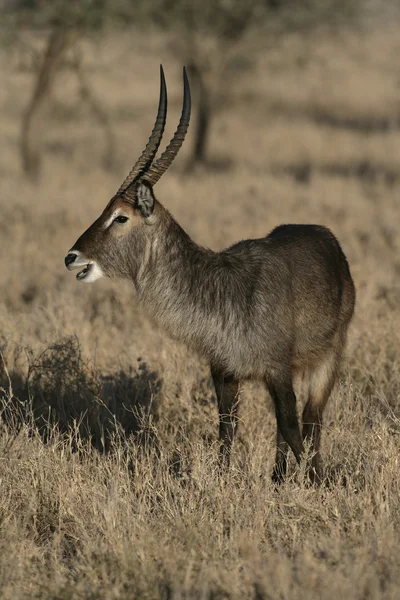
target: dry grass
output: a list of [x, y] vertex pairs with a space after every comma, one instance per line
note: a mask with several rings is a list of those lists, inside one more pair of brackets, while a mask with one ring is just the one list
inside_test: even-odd
[[[281, 222], [318, 222], [333, 228], [349, 258], [358, 292], [357, 311], [350, 335], [348, 359], [326, 412], [323, 448], [326, 464], [337, 468], [341, 476], [336, 486], [318, 489], [306, 487], [295, 468], [285, 485], [276, 490], [270, 483], [275, 427], [265, 392], [254, 385], [245, 389], [241, 414], [241, 441], [237, 442], [230, 474], [217, 476], [217, 412], [206, 363], [174, 344], [147, 322], [129, 286], [105, 281], [81, 287], [62, 265], [66, 250], [103, 207], [149, 136], [157, 96], [157, 66], [162, 54], [170, 85], [170, 133], [174, 128], [180, 101], [179, 69], [161, 39], [152, 40], [150, 55], [145, 40], [118, 38], [86, 49], [91, 80], [109, 111], [118, 142], [118, 173], [104, 173], [99, 166], [102, 139], [89, 115], [77, 103], [73, 79], [67, 73], [60, 78], [39, 133], [45, 161], [42, 181], [33, 187], [21, 177], [17, 153], [18, 119], [31, 83], [31, 74], [19, 71], [7, 55], [2, 55], [0, 184], [1, 190], [0, 330], [2, 398], [0, 451], [0, 594], [3, 599], [41, 598], [84, 599], [179, 598], [334, 599], [398, 598], [400, 591], [400, 465], [400, 236], [399, 232], [400, 152], [400, 95], [398, 65], [400, 37], [387, 29], [364, 38], [349, 36], [337, 42], [310, 39], [308, 47], [290, 47], [267, 63], [261, 56], [250, 72], [238, 75], [228, 107], [215, 120], [211, 155], [221, 164], [232, 159], [230, 169], [208, 169], [184, 177], [185, 153], [155, 191], [199, 243], [219, 249], [240, 238], [261, 236]], [[311, 59], [299, 67], [298, 52]]]

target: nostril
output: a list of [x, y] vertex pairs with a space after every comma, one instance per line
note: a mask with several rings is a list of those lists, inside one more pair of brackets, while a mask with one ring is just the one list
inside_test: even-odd
[[77, 256], [76, 254], [70, 253], [65, 257], [65, 263], [66, 267], [67, 267], [76, 260]]

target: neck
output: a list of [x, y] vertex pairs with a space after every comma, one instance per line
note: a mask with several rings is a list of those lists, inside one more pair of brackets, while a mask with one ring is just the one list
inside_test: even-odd
[[210, 320], [216, 308], [215, 301], [218, 296], [217, 278], [212, 275], [213, 267], [218, 261], [218, 254], [197, 245], [173, 218], [173, 216], [157, 202], [152, 218], [152, 222], [145, 226], [141, 263], [134, 281], [138, 295], [149, 315], [159, 325], [168, 331], [172, 336], [198, 348], [204, 348], [204, 340], [200, 339], [205, 319]]

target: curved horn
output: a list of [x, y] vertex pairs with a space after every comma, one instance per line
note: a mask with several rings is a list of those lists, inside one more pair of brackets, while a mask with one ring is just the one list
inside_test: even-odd
[[144, 174], [150, 166], [156, 154], [162, 139], [166, 121], [167, 111], [167, 92], [164, 74], [162, 65], [160, 65], [160, 93], [157, 117], [150, 137], [143, 152], [118, 190], [116, 195], [123, 193], [131, 184], [135, 180]]
[[157, 182], [173, 161], [184, 141], [188, 128], [190, 119], [191, 107], [190, 87], [185, 67], [184, 66], [183, 71], [184, 92], [183, 97], [183, 105], [182, 112], [178, 127], [168, 146], [159, 158], [151, 166], [148, 171], [144, 174], [144, 178], [153, 185]]

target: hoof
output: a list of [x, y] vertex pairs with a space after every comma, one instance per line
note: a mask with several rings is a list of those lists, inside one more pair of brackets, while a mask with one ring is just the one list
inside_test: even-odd
[[285, 480], [286, 472], [280, 466], [276, 465], [275, 466], [273, 470], [271, 479], [272, 479], [273, 484], [277, 485], [281, 485]]

